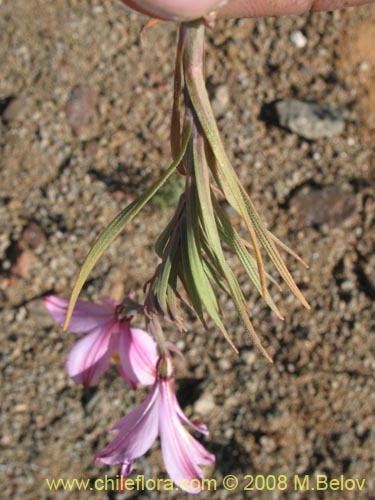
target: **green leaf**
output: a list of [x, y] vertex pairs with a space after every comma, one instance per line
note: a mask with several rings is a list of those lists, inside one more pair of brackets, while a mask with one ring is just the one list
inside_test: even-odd
[[207, 257], [203, 259], [203, 263], [205, 271], [210, 280], [218, 285], [219, 288], [223, 291], [229, 296], [231, 296], [231, 293], [224, 279], [222, 279], [222, 272], [215, 256], [211, 250], [206, 242], [202, 242], [202, 247]]
[[76, 279], [71, 295], [64, 325], [64, 329], [67, 329], [77, 300], [80, 292], [90, 273], [99, 259], [111, 243], [120, 233], [124, 228], [139, 212], [160, 188], [164, 184], [174, 171], [181, 161], [185, 154], [191, 133], [191, 126], [187, 124], [185, 131], [182, 147], [180, 153], [160, 178], [143, 194], [136, 200], [129, 205], [117, 215], [102, 233], [91, 248], [86, 258]]
[[[200, 300], [211, 318], [223, 334], [235, 352], [238, 353], [237, 349], [229, 337], [219, 314], [219, 309], [216, 297], [209, 279], [205, 271], [199, 238], [199, 217], [197, 211], [197, 207], [195, 193], [194, 179], [192, 175], [188, 173], [187, 178], [186, 201], [186, 240], [188, 261], [189, 265], [188, 274], [190, 274], [192, 282]], [[194, 161], [188, 150], [187, 163]]]
[[[217, 217], [216, 221], [217, 221], [219, 232], [226, 244], [235, 252], [249, 277], [260, 294], [262, 293], [261, 286], [258, 273], [256, 271], [256, 261], [248, 252], [245, 246], [237, 232], [228, 219], [224, 211], [212, 194], [214, 202], [214, 206]], [[274, 311], [278, 318], [282, 320], [284, 319], [276, 305], [273, 301], [269, 293], [267, 293], [265, 300], [269, 307]]]
[[157, 299], [160, 307], [164, 313], [167, 311], [167, 291], [170, 277], [172, 269], [176, 266], [176, 261], [175, 257], [178, 244], [178, 233], [175, 231], [168, 243], [163, 255], [163, 260], [159, 267], [157, 280], [156, 291]]
[[[259, 275], [262, 286], [262, 295], [266, 296], [266, 286], [265, 273], [262, 259], [256, 236], [244, 202], [240, 187], [240, 183], [227, 157], [217, 126], [205, 85], [202, 68], [195, 68], [195, 72], [186, 72], [185, 79], [189, 95], [214, 157], [208, 162], [215, 178], [228, 201], [232, 206], [242, 217], [246, 225], [255, 253]], [[186, 65], [190, 64], [187, 60]]]
[[252, 219], [257, 236], [280, 275], [287, 284], [289, 288], [302, 304], [305, 308], [310, 309], [310, 306], [296, 284], [284, 262], [275, 244], [268, 234], [270, 234], [264, 224], [251, 200], [247, 194], [245, 189], [241, 186], [241, 188], [246, 206], [250, 217]]
[[181, 148], [181, 121], [180, 117], [181, 115], [180, 108], [181, 110], [182, 70], [183, 40], [183, 31], [181, 26], [180, 28], [178, 38], [174, 74], [173, 104], [172, 110], [171, 129], [170, 137], [172, 158], [175, 159], [178, 155]]
[[183, 324], [180, 316], [176, 298], [177, 298], [177, 276], [178, 270], [177, 270], [179, 263], [177, 259], [175, 263], [172, 267], [169, 279], [167, 290], [167, 302], [169, 314], [170, 318], [176, 323], [178, 328], [182, 330], [183, 328]]
[[[180, 263], [178, 275], [181, 282], [190, 300], [195, 313], [196, 313], [201, 322], [206, 329], [208, 328], [203, 314], [202, 303], [194, 280], [191, 271], [189, 259], [186, 250], [180, 252]], [[182, 233], [182, 247], [185, 249], [187, 248], [187, 242], [186, 233], [184, 230]]]
[[[217, 126], [205, 85], [202, 65], [197, 64], [193, 54], [203, 51], [203, 31], [199, 28], [192, 28], [190, 37], [185, 52], [185, 80], [190, 98], [214, 157], [216, 161], [210, 161], [209, 164], [215, 178], [229, 203], [242, 217], [248, 230], [255, 253], [263, 297], [267, 296], [264, 267], [257, 241], [259, 239], [279, 273], [294, 294], [306, 308], [311, 308], [295, 283], [269, 234], [244, 188], [240, 182], [227, 157]], [[194, 64], [194, 71], [187, 70]]]
[[211, 195], [211, 191], [209, 177], [209, 171], [206, 160], [205, 153], [204, 141], [202, 136], [194, 137], [194, 171], [196, 179], [196, 185], [199, 202], [200, 216], [203, 232], [205, 233], [210, 254], [212, 251], [214, 264], [220, 267], [221, 272], [227, 283], [230, 291], [230, 295], [241, 318], [258, 348], [268, 360], [272, 362], [272, 360], [264, 348], [250, 321], [245, 298], [236, 278], [233, 272], [227, 263], [222, 249], [214, 212]]
[[269, 231], [269, 235], [276, 244], [278, 246], [287, 253], [294, 257], [297, 260], [307, 269], [309, 269], [309, 265], [295, 252], [279, 239], [274, 235], [270, 232]]
[[161, 259], [166, 246], [173, 230], [178, 223], [182, 213], [183, 213], [184, 207], [185, 202], [184, 195], [181, 195], [177, 208], [173, 216], [169, 222], [166, 227], [159, 236], [154, 246], [155, 252]]

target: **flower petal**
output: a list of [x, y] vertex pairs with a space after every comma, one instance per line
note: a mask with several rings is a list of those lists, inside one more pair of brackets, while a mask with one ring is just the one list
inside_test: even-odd
[[160, 421], [159, 428], [162, 452], [166, 470], [175, 484], [190, 493], [199, 493], [201, 490], [190, 485], [192, 479], [203, 479], [203, 473], [198, 465], [207, 465], [215, 462], [215, 457], [211, 454], [194, 438], [189, 434], [182, 424], [175, 403], [175, 398], [173, 386], [173, 379], [160, 381], [161, 400], [160, 407]]
[[120, 358], [120, 364], [118, 368], [121, 375], [130, 386], [134, 388], [137, 384], [146, 385], [150, 385], [154, 383], [155, 379], [155, 371], [158, 358], [157, 345], [153, 338], [143, 330], [129, 327], [128, 323], [123, 323], [118, 327], [120, 328], [118, 340], [118, 351]]
[[[114, 311], [115, 305], [107, 301], [106, 297], [101, 304], [96, 304], [85, 301], [77, 301], [69, 326], [69, 331], [76, 333], [87, 333], [98, 327], [104, 328], [109, 323], [115, 321]], [[61, 325], [63, 325], [65, 320], [68, 303], [68, 299], [51, 295], [44, 298], [45, 305], [48, 311], [55, 321]]]
[[194, 422], [189, 419], [188, 418], [184, 413], [179, 404], [175, 394], [173, 394], [174, 398], [174, 404], [178, 415], [181, 420], [188, 425], [198, 432], [208, 437], [209, 433], [207, 426], [202, 422]]
[[118, 430], [117, 436], [102, 450], [96, 454], [96, 460], [99, 460], [106, 464], [111, 465], [121, 463], [125, 465], [125, 470], [129, 471], [134, 460], [145, 454], [150, 449], [158, 434], [159, 412], [159, 391], [158, 386], [156, 382], [143, 402], [136, 408], [127, 415], [121, 419], [112, 427], [111, 431]]
[[112, 353], [110, 348], [111, 330], [109, 326], [106, 331], [99, 328], [86, 335], [76, 342], [68, 354], [66, 366], [69, 376], [77, 383], [82, 383], [87, 387], [96, 385], [99, 377], [109, 366]]

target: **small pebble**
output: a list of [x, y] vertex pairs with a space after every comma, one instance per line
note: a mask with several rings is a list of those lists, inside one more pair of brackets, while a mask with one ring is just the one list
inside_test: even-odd
[[305, 47], [307, 43], [307, 38], [303, 33], [303, 32], [299, 30], [294, 30], [296, 31], [292, 31], [290, 35], [290, 39], [291, 41], [296, 47], [301, 49]]
[[213, 109], [216, 116], [219, 116], [225, 113], [228, 108], [230, 101], [230, 95], [228, 87], [225, 85], [221, 85], [216, 88], [214, 98], [212, 104]]
[[293, 99], [285, 99], [276, 103], [275, 107], [279, 125], [286, 128], [304, 138], [311, 140], [315, 140], [340, 135], [344, 131], [345, 123], [344, 119], [345, 109], [335, 104], [321, 104]]
[[207, 415], [212, 411], [213, 411], [215, 407], [215, 402], [212, 393], [203, 393], [201, 397], [195, 402], [194, 406], [194, 410], [195, 412], [200, 414], [201, 415]]
[[34, 222], [30, 222], [24, 230], [22, 234], [21, 240], [21, 244], [32, 249], [37, 249], [35, 248], [43, 247], [46, 241], [46, 236], [42, 228], [38, 224]]
[[356, 213], [356, 195], [351, 191], [338, 186], [325, 186], [320, 188], [306, 187], [294, 195], [290, 201], [291, 211], [295, 217], [296, 224], [298, 228], [316, 226], [321, 226], [325, 223], [330, 229], [341, 225], [350, 217]]
[[77, 85], [72, 90], [65, 108], [66, 116], [69, 124], [75, 133], [79, 133], [80, 131], [88, 122], [93, 113], [97, 98], [96, 92], [89, 85]]

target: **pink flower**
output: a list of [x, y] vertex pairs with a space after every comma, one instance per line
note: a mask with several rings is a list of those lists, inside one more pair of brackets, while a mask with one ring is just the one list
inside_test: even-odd
[[[130, 318], [123, 315], [122, 305], [108, 297], [104, 297], [101, 304], [96, 304], [84, 301], [78, 301], [72, 316], [69, 326], [73, 333], [85, 334], [71, 349], [67, 358], [67, 370], [70, 377], [77, 383], [82, 383], [87, 387], [96, 385], [99, 377], [108, 368], [112, 357], [116, 361], [118, 370], [121, 375], [130, 387], [134, 388], [139, 384], [149, 385], [155, 381], [155, 367], [159, 356], [157, 350], [156, 344], [152, 337], [144, 331], [130, 326]], [[48, 295], [45, 299], [45, 304], [50, 314], [59, 324], [63, 325], [67, 311], [68, 299]]]
[[96, 455], [96, 459], [110, 465], [122, 463], [121, 473], [124, 477], [131, 473], [134, 461], [146, 453], [151, 447], [158, 435], [160, 436], [161, 448], [166, 469], [174, 483], [186, 492], [197, 493], [201, 491], [194, 480], [200, 480], [204, 477], [200, 465], [207, 465], [215, 462], [215, 457], [211, 454], [195, 439], [188, 432], [182, 424], [187, 424], [200, 433], [207, 435], [208, 431], [204, 424], [194, 424], [184, 414], [177, 400], [174, 390], [174, 378], [172, 361], [170, 357], [161, 357], [158, 362], [156, 379], [151, 391], [140, 405], [120, 420], [112, 427], [111, 431], [117, 430], [118, 434], [108, 445]]

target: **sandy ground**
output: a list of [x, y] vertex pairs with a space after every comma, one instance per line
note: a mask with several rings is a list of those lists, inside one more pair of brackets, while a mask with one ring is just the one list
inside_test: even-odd
[[[187, 316], [188, 333], [181, 335], [167, 325], [166, 331], [187, 356], [178, 366], [178, 396], [188, 416], [204, 418], [212, 434], [203, 443], [217, 456], [217, 466], [206, 474], [218, 481], [216, 493], [203, 492], [200, 498], [375, 499], [375, 358], [374, 341], [375, 256], [374, 144], [375, 120], [375, 9], [367, 7], [351, 12], [220, 23], [208, 34], [208, 84], [229, 156], [270, 229], [311, 263], [308, 272], [288, 258], [289, 265], [312, 307], [311, 313], [303, 310], [285, 290], [275, 295], [286, 321], [277, 321], [242, 276], [241, 280], [253, 312], [254, 324], [274, 360], [273, 366], [262, 358], [238, 321], [231, 300], [222, 296], [227, 324], [240, 353], [237, 358], [216, 329], [206, 332], [194, 318]], [[105, 374], [96, 390], [84, 391], [69, 380], [64, 367], [66, 353], [76, 337], [62, 333], [45, 312], [41, 298], [50, 293], [67, 296], [82, 259], [98, 233], [121, 208], [150, 185], [169, 162], [168, 132], [176, 26], [160, 24], [145, 32], [145, 45], [140, 44], [139, 31], [145, 19], [108, 0], [1, 0], [0, 7], [0, 137], [1, 200], [0, 213], [1, 459], [0, 470], [2, 498], [33, 499], [124, 498], [116, 492], [49, 492], [44, 479], [115, 477], [119, 469], [93, 463], [94, 453], [108, 442], [108, 428], [143, 396], [143, 390], [133, 394], [124, 387], [114, 368]], [[151, 245], [171, 214], [179, 188], [170, 185], [115, 242], [93, 273], [81, 297], [94, 300], [106, 293], [118, 298], [131, 289], [138, 291], [157, 263]], [[344, 133], [334, 138], [307, 141], [263, 119], [268, 105], [287, 97], [341, 105], [346, 109]], [[294, 491], [292, 477], [306, 475], [366, 479], [363, 491]], [[288, 491], [244, 491], [246, 474], [288, 476]], [[137, 466], [136, 473], [152, 478], [165, 477], [158, 445]], [[127, 492], [127, 498], [185, 498], [184, 493]], [[237, 490], [227, 493], [220, 485], [225, 474], [236, 474], [240, 480]], [[291, 34], [299, 29], [306, 38], [305, 47], [297, 47]]]

